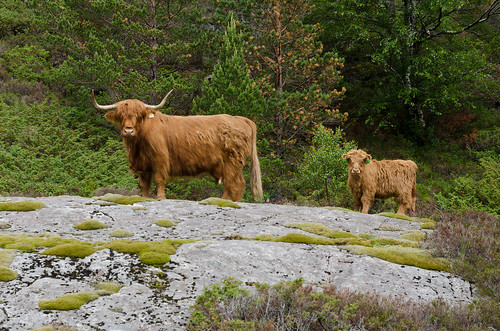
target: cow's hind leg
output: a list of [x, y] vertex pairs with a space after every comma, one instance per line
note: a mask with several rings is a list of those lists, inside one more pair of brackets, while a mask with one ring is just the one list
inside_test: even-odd
[[231, 200], [236, 202], [241, 200], [245, 187], [245, 181], [242, 173], [243, 167], [239, 167], [235, 169], [229, 169], [225, 168], [223, 177], [224, 191], [222, 198], [224, 199]]
[[144, 197], [148, 197], [151, 183], [152, 175], [152, 173], [150, 172], [141, 172], [139, 175], [139, 180], [140, 180], [139, 184], [142, 190], [142, 196]]

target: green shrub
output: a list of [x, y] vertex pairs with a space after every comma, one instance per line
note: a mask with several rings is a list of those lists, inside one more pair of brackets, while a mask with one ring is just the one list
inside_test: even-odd
[[298, 164], [297, 171], [296, 186], [299, 193], [304, 196], [310, 196], [319, 201], [323, 200], [330, 204], [338, 204], [342, 203], [348, 193], [347, 184], [347, 178], [348, 174], [346, 165], [341, 157], [343, 154], [356, 147], [356, 143], [346, 140], [342, 130], [338, 128], [335, 132], [320, 125], [315, 132], [313, 140], [313, 145], [309, 151], [304, 154], [302, 163]]
[[444, 195], [439, 193], [435, 195], [438, 204], [449, 210], [457, 210], [461, 211], [473, 209], [500, 215], [500, 161], [500, 157], [487, 157], [479, 159], [482, 173], [479, 179], [475, 178], [471, 175], [461, 176], [453, 180], [453, 189], [449, 195]]

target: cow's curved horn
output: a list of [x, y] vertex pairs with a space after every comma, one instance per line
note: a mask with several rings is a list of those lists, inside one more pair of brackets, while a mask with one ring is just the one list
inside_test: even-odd
[[115, 108], [119, 105], [117, 103], [110, 105], [99, 105], [96, 101], [95, 97], [94, 90], [92, 90], [92, 98], [93, 104], [97, 109], [106, 110], [110, 110]]
[[165, 103], [167, 99], [173, 90], [173, 89], [168, 92], [168, 93], [158, 105], [151, 105], [145, 104], [146, 108], [151, 109], [159, 109], [164, 106]]

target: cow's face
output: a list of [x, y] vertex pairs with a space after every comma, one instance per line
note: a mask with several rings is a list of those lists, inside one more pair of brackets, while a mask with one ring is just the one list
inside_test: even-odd
[[366, 164], [369, 164], [372, 158], [372, 156], [361, 150], [350, 150], [347, 154], [343, 154], [342, 157], [348, 164], [349, 173], [353, 175], [357, 175], [361, 174]]
[[136, 100], [126, 100], [119, 103], [116, 109], [105, 114], [107, 120], [116, 124], [120, 127], [122, 137], [137, 137], [140, 133], [143, 122], [147, 117], [154, 113], [152, 109], [147, 109], [143, 102]]

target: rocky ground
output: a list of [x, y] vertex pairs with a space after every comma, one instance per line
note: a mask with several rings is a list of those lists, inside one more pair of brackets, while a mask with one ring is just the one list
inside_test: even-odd
[[[420, 230], [420, 223], [374, 215], [365, 215], [354, 212], [282, 205], [240, 203], [241, 209], [201, 204], [197, 202], [172, 200], [142, 202], [131, 205], [107, 204], [95, 199], [76, 197], [55, 197], [31, 199], [4, 197], [1, 202], [32, 200], [44, 202], [47, 208], [26, 212], [0, 211], [0, 235], [22, 234], [35, 236], [52, 235], [94, 243], [108, 242], [115, 239], [109, 234], [118, 228], [133, 233], [132, 240], [157, 241], [165, 239], [207, 239], [181, 245], [168, 263], [161, 268], [143, 264], [136, 255], [104, 249], [84, 258], [63, 258], [51, 255], [42, 255], [38, 252], [22, 253], [18, 251], [9, 268], [17, 272], [19, 277], [11, 281], [0, 283], [0, 330], [30, 330], [54, 323], [80, 330], [183, 330], [189, 317], [190, 307], [203, 289], [228, 277], [236, 278], [249, 285], [259, 281], [271, 284], [301, 277], [307, 282], [319, 286], [329, 284], [360, 291], [375, 291], [385, 295], [400, 295], [412, 300], [431, 300], [440, 297], [449, 302], [471, 302], [474, 298], [474, 290], [471, 284], [449, 273], [396, 264], [365, 255], [355, 255], [343, 250], [341, 246], [317, 245], [249, 240], [233, 240], [240, 237], [254, 237], [265, 234], [276, 237], [291, 233], [312, 234], [285, 226], [290, 223], [318, 222], [330, 228], [355, 234], [369, 233], [379, 237], [399, 238], [405, 230]], [[124, 286], [116, 293], [100, 297], [78, 309], [65, 311], [39, 309], [38, 302], [70, 293], [94, 290], [96, 282], [118, 282]], [[77, 230], [73, 226], [90, 219], [98, 220], [110, 227], [100, 230]], [[176, 226], [165, 228], [153, 223], [159, 220], [169, 220], [178, 222]]]

